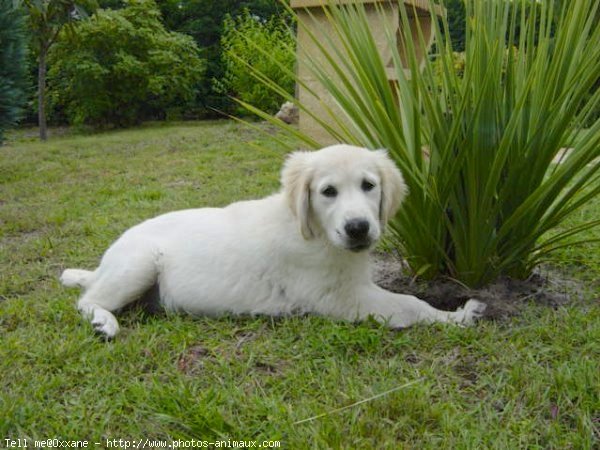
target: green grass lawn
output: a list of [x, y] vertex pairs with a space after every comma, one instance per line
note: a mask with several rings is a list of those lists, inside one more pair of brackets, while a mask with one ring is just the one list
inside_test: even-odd
[[[86, 439], [107, 446], [106, 439], [165, 440], [177, 439], [281, 441], [281, 448], [548, 449], [597, 449], [600, 433], [600, 310], [598, 303], [600, 260], [598, 243], [579, 249], [565, 249], [557, 263], [563, 273], [584, 283], [584, 297], [559, 310], [530, 304], [522, 316], [499, 322], [482, 322], [469, 329], [437, 324], [393, 332], [373, 323], [347, 324], [316, 317], [266, 318], [197, 318], [146, 314], [132, 309], [120, 315], [122, 331], [112, 343], [99, 340], [75, 309], [78, 291], [63, 289], [56, 278], [65, 267], [94, 268], [107, 246], [127, 228], [150, 216], [176, 209], [224, 205], [232, 201], [262, 196], [276, 190], [284, 152], [264, 137], [229, 121], [147, 126], [133, 130], [83, 136], [75, 134], [54, 138], [42, 144], [17, 131], [0, 150], [0, 449], [9, 446], [5, 439], [31, 439]], [[580, 213], [587, 218], [600, 214], [599, 200]]]

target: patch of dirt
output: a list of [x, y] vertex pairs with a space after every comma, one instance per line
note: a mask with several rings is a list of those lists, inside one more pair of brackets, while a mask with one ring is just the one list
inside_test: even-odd
[[254, 341], [260, 336], [260, 331], [237, 330], [231, 340], [225, 340], [219, 345], [209, 349], [201, 343], [196, 343], [186, 348], [178, 357], [176, 364], [178, 370], [187, 375], [196, 375], [202, 372], [207, 365], [216, 364], [223, 361], [241, 364], [248, 368], [252, 368], [259, 373], [266, 375], [281, 375], [286, 367], [286, 362], [274, 359], [267, 355], [260, 356], [253, 352], [249, 353], [245, 351], [246, 344]]
[[519, 280], [503, 277], [480, 289], [470, 289], [453, 280], [445, 279], [430, 281], [416, 281], [407, 275], [407, 267], [404, 261], [396, 255], [384, 253], [375, 253], [373, 260], [373, 278], [378, 285], [392, 292], [414, 295], [426, 301], [433, 306], [439, 309], [452, 311], [463, 305], [468, 300], [473, 298], [488, 304], [483, 317], [494, 319], [502, 319], [519, 314], [523, 307], [530, 302], [554, 308], [570, 303], [583, 297], [583, 288], [579, 283], [550, 270], [541, 270], [535, 273], [527, 280]]
[[179, 357], [177, 363], [177, 367], [180, 372], [190, 375], [195, 374], [203, 365], [203, 359], [212, 357], [210, 351], [201, 345], [195, 345], [186, 349]]

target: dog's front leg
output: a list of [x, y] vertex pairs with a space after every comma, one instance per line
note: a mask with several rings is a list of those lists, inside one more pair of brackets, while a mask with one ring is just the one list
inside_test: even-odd
[[449, 322], [468, 325], [480, 317], [487, 306], [476, 300], [469, 300], [463, 307], [451, 312], [439, 310], [414, 296], [394, 293], [384, 290], [373, 283], [361, 291], [358, 306], [360, 320], [372, 315], [376, 320], [387, 323], [391, 328], [404, 328], [419, 323]]

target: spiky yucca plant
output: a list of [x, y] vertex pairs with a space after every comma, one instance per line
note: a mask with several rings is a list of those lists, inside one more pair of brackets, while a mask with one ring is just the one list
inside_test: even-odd
[[[452, 50], [447, 25], [432, 14], [437, 51], [421, 67], [416, 54], [417, 44], [425, 45], [422, 29], [414, 41], [409, 26], [409, 7], [400, 2], [402, 39], [407, 57], [403, 60], [394, 44], [396, 36], [388, 29], [396, 82], [391, 83], [370, 31], [363, 3], [340, 6], [331, 5], [325, 10], [334, 34], [329, 38], [312, 34], [312, 44], [320, 51], [322, 65], [308, 63], [312, 73], [334, 99], [344, 117], [330, 109], [325, 117], [316, 117], [336, 140], [376, 148], [387, 148], [403, 172], [411, 192], [401, 210], [391, 223], [392, 243], [400, 248], [415, 273], [426, 277], [449, 276], [471, 286], [483, 285], [501, 275], [527, 277], [534, 267], [582, 231], [600, 224], [598, 220], [565, 229], [565, 220], [600, 192], [600, 120], [593, 121], [590, 129], [582, 129], [600, 100], [600, 92], [588, 95], [600, 75], [600, 28], [597, 24], [599, 3], [595, 0], [573, 0], [565, 3], [557, 14], [553, 0], [466, 0], [467, 24], [464, 74], [453, 70]], [[293, 128], [280, 124], [286, 130], [310, 146], [317, 147], [319, 143]], [[558, 164], [553, 163], [562, 148], [575, 141], [573, 151]], [[255, 74], [274, 90], [283, 94], [276, 81]], [[271, 118], [250, 105], [246, 106], [266, 119]], [[302, 104], [300, 110], [315, 115]]]

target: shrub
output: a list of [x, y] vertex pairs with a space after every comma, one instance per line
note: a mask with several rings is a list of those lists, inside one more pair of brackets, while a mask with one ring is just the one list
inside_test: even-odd
[[198, 86], [195, 106], [190, 115], [196, 117], [218, 117], [223, 112], [231, 112], [237, 105], [213, 80], [223, 80], [225, 70], [222, 59], [221, 39], [224, 29], [224, 20], [227, 14], [234, 17], [238, 15], [246, 8], [254, 15], [265, 19], [284, 12], [285, 6], [278, 0], [163, 0], [158, 3], [163, 15], [165, 25], [168, 29], [192, 36], [206, 59], [206, 68], [205, 75], [207, 82], [202, 83]]
[[74, 33], [63, 33], [50, 55], [50, 93], [53, 104], [63, 106], [71, 122], [77, 124], [128, 126], [147, 118], [165, 114], [170, 106], [183, 104], [192, 99], [196, 85], [202, 77], [203, 64], [193, 39], [184, 35], [166, 31], [160, 20], [160, 14], [153, 0], [128, 0], [125, 8], [118, 10], [99, 10], [89, 19], [78, 24]]
[[15, 124], [23, 112], [22, 108], [26, 98], [24, 81], [27, 74], [24, 22], [22, 13], [14, 7], [13, 0], [0, 0], [0, 144], [2, 143], [4, 131]]
[[[587, 131], [581, 128], [600, 101], [600, 90], [588, 95], [600, 73], [600, 29], [594, 20], [599, 7], [597, 0], [575, 0], [565, 3], [554, 26], [554, 1], [545, 0], [534, 7], [526, 0], [515, 0], [522, 8], [510, 7], [516, 2], [496, 0], [467, 0], [466, 5], [467, 24], [464, 75], [453, 70], [453, 54], [448, 30], [432, 20], [438, 46], [437, 62], [443, 66], [441, 84], [437, 79], [434, 61], [427, 60], [420, 75], [408, 77], [399, 54], [393, 50], [393, 69], [398, 81], [390, 84], [383, 62], [372, 40], [363, 6], [331, 7], [328, 13], [341, 47], [329, 51], [319, 41], [321, 35], [312, 38], [328, 65], [310, 65], [313, 74], [335, 99], [345, 116], [347, 127], [327, 129], [334, 139], [373, 148], [387, 148], [403, 172], [411, 193], [391, 225], [391, 242], [402, 250], [414, 273], [427, 277], [450, 276], [473, 287], [490, 281], [502, 274], [526, 278], [537, 264], [551, 257], [553, 251], [572, 242], [579, 232], [600, 224], [598, 219], [569, 229], [566, 219], [600, 192], [600, 122], [597, 118]], [[401, 31], [408, 55], [408, 67], [413, 75], [420, 71], [405, 5], [400, 1]], [[552, 161], [574, 136], [575, 149], [560, 165]], [[315, 147], [315, 140], [289, 127], [283, 128]], [[335, 123], [340, 113], [331, 110], [330, 117], [316, 118]], [[276, 79], [265, 83], [277, 90]], [[335, 51], [345, 52], [345, 58], [336, 58]], [[270, 116], [248, 106], [267, 120]], [[388, 32], [390, 43], [396, 36]], [[426, 157], [422, 147], [430, 147]]]
[[254, 105], [263, 110], [272, 113], [276, 112], [285, 100], [280, 94], [275, 93], [257, 78], [257, 74], [277, 81], [283, 90], [291, 95], [294, 91], [295, 82], [292, 74], [295, 61], [294, 44], [294, 36], [290, 28], [283, 18], [274, 16], [267, 20], [251, 14], [246, 9], [241, 15], [234, 19], [230, 16], [226, 17], [224, 24], [224, 31], [221, 41], [223, 50], [222, 57], [225, 73], [224, 78], [216, 81], [217, 88], [223, 93], [229, 94]]

